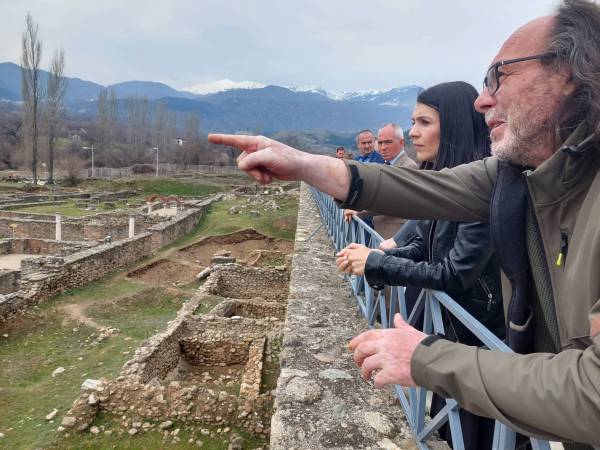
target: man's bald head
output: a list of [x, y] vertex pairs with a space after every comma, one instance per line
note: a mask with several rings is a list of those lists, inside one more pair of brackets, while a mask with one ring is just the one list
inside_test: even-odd
[[503, 59], [508, 59], [520, 57], [526, 55], [532, 55], [545, 52], [550, 42], [552, 35], [552, 30], [555, 26], [556, 20], [556, 16], [543, 16], [529, 22], [522, 26], [509, 36], [509, 38], [505, 41], [493, 62]]

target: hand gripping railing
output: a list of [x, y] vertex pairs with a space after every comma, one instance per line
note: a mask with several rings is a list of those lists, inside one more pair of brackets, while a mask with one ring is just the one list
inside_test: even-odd
[[[359, 312], [367, 319], [369, 327], [373, 327], [379, 312], [382, 326], [386, 328], [393, 327], [393, 316], [398, 311], [407, 322], [413, 325], [419, 316], [424, 311], [423, 331], [428, 334], [444, 333], [441, 306], [449, 313], [461, 322], [491, 350], [506, 352], [513, 351], [444, 292], [427, 289], [423, 289], [411, 314], [408, 318], [404, 294], [405, 288], [401, 286], [390, 287], [391, 297], [388, 310], [383, 292], [372, 289], [364, 276], [348, 276], [357, 303]], [[417, 444], [421, 450], [429, 449], [425, 441], [445, 423], [449, 422], [454, 450], [465, 450], [459, 414], [459, 406], [454, 399], [446, 399], [446, 405], [425, 424], [427, 389], [420, 387], [408, 389], [395, 384], [393, 388], [400, 402]], [[336, 252], [353, 242], [365, 245], [377, 249], [383, 238], [362, 220], [355, 216], [353, 221], [345, 223], [342, 210], [338, 208], [331, 197], [311, 187], [316, 204], [320, 211], [323, 221], [334, 244]], [[516, 442], [516, 432], [496, 420], [493, 444], [493, 450], [514, 450]], [[532, 450], [550, 450], [550, 444], [546, 441], [530, 438]]]

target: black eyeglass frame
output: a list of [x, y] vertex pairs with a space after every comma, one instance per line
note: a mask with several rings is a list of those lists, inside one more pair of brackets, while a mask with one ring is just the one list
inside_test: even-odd
[[[499, 68], [503, 66], [520, 62], [538, 59], [545, 59], [556, 58], [558, 55], [554, 52], [546, 52], [546, 53], [512, 59], [499, 61], [491, 65], [488, 69], [484, 78], [483, 83], [483, 87], [487, 89], [490, 95], [494, 95], [498, 90], [500, 86], [500, 76], [504, 74], [499, 72]], [[488, 81], [490, 73], [493, 69], [494, 73], [494, 77], [497, 82], [496, 88], [492, 90], [492, 89]]]

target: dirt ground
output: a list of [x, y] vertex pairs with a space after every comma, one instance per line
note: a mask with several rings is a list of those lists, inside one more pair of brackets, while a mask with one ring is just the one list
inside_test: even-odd
[[239, 260], [246, 260], [257, 250], [271, 250], [280, 251], [284, 253], [293, 253], [293, 242], [280, 239], [274, 239], [261, 234], [253, 230], [249, 229], [221, 236], [208, 237], [178, 251], [178, 256], [190, 262], [206, 266], [210, 265], [210, 258], [218, 251], [225, 250], [231, 252], [231, 256], [235, 257]]
[[183, 264], [179, 262], [168, 259], [161, 259], [128, 273], [127, 277], [151, 284], [186, 284], [195, 280], [197, 273], [203, 268], [199, 266], [191, 264]]
[[20, 270], [21, 266], [21, 261], [26, 258], [34, 256], [38, 256], [40, 255], [17, 254], [9, 254], [5, 255], [0, 255], [0, 270]]

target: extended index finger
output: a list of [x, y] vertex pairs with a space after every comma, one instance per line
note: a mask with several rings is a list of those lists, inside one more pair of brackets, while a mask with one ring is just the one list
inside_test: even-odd
[[216, 144], [221, 145], [231, 146], [250, 153], [256, 151], [262, 138], [261, 136], [234, 135], [226, 134], [209, 134], [208, 137], [209, 142]]

